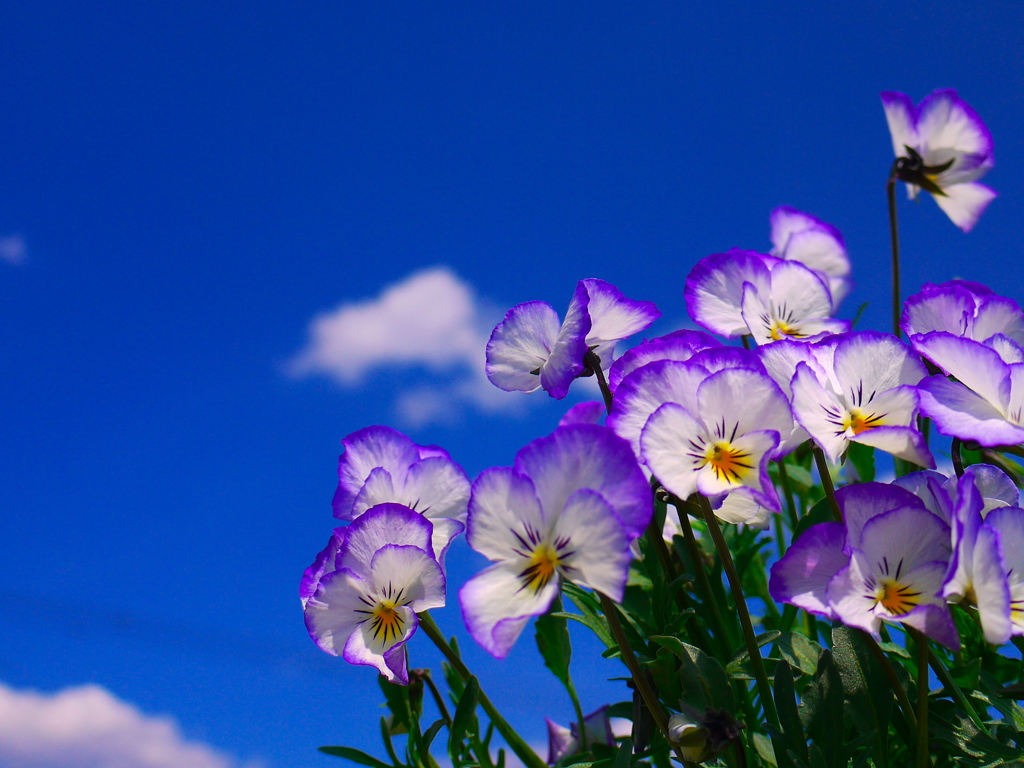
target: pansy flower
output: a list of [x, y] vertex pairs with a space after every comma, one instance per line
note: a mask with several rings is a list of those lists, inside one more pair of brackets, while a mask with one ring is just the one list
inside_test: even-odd
[[564, 321], [560, 322], [556, 311], [546, 302], [530, 301], [513, 307], [493, 331], [486, 348], [486, 373], [489, 380], [502, 390], [532, 392], [542, 388], [556, 399], [564, 398], [573, 380], [586, 372], [587, 364], [583, 358], [592, 351], [606, 370], [611, 364], [616, 343], [646, 328], [661, 315], [652, 302], [630, 300], [610, 283], [596, 279], [585, 279], [578, 283]]
[[787, 261], [751, 251], [734, 249], [726, 253], [710, 255], [698, 262], [687, 277], [684, 294], [688, 312], [694, 321], [709, 331], [730, 338], [751, 334], [759, 345], [785, 338], [809, 340], [849, 330], [849, 321], [831, 319], [833, 301], [829, 288], [821, 275], [797, 261]]
[[1006, 362], [1021, 362], [1020, 346], [1024, 343], [1024, 312], [1016, 302], [1009, 298], [997, 295], [985, 286], [974, 282], [955, 280], [938, 285], [926, 284], [919, 293], [910, 297], [905, 303], [901, 321], [901, 328], [911, 340], [917, 336], [933, 332], [944, 332], [995, 347]]
[[518, 452], [513, 468], [490, 468], [475, 480], [470, 501], [467, 538], [471, 547], [495, 563], [465, 583], [459, 594], [464, 619], [471, 636], [496, 658], [504, 658], [531, 617], [544, 613], [558, 593], [562, 579], [602, 592], [616, 602], [622, 599], [631, 558], [629, 543], [641, 534], [652, 516], [653, 494], [628, 444], [609, 429], [597, 425], [578, 424], [561, 427], [549, 436], [535, 440]]
[[921, 411], [933, 419], [940, 433], [966, 440], [972, 440], [984, 446], [1016, 445], [1024, 442], [1024, 362], [1007, 363], [995, 348], [944, 332], [933, 332], [912, 338], [915, 349], [956, 380], [937, 375], [926, 378], [919, 383]]
[[[581, 745], [579, 725], [574, 722], [567, 728], [545, 718], [548, 734], [548, 764], [553, 765], [563, 758], [570, 756], [579, 751]], [[606, 705], [583, 717], [584, 729], [588, 744], [603, 744], [609, 747], [615, 747], [615, 741], [608, 712], [609, 707]]]
[[917, 108], [905, 94], [897, 92], [883, 92], [881, 96], [896, 156], [898, 177], [907, 183], [909, 196], [916, 199], [919, 187], [928, 191], [953, 222], [965, 232], [971, 230], [984, 210], [997, 193], [977, 181], [994, 165], [992, 136], [976, 113], [951, 89], [933, 91]]
[[803, 362], [797, 364], [792, 382], [793, 414], [833, 463], [838, 463], [852, 441], [874, 447], [927, 468], [934, 468], [934, 460], [923, 437], [915, 426], [919, 400], [915, 386], [927, 373], [925, 366], [904, 343], [889, 335], [873, 332], [857, 332], [826, 340], [813, 347], [818, 366]]
[[772, 249], [771, 255], [784, 260], [798, 261], [825, 277], [831, 294], [834, 308], [848, 294], [852, 286], [849, 276], [851, 268], [844, 241], [838, 229], [811, 215], [787, 206], [780, 206], [773, 210], [770, 216]]
[[987, 642], [997, 645], [1007, 642], [1011, 635], [1010, 602], [1011, 597], [999, 531], [993, 525], [986, 525], [983, 516], [984, 502], [974, 480], [974, 467], [968, 467], [959, 481], [954, 523], [952, 529], [953, 559], [941, 594], [952, 603], [966, 601], [977, 608], [982, 629]]
[[372, 508], [349, 525], [334, 557], [333, 570], [323, 572], [304, 606], [306, 625], [311, 638], [324, 652], [341, 656], [351, 663], [373, 666], [391, 682], [408, 683], [404, 644], [419, 626], [416, 613], [445, 605], [445, 577], [432, 552], [432, 526], [429, 520], [407, 507], [397, 504], [382, 504]]
[[333, 499], [334, 516], [345, 521], [353, 520], [370, 508], [383, 503], [403, 504], [430, 519], [432, 524], [434, 554], [441, 561], [452, 538], [463, 530], [471, 484], [464, 472], [443, 449], [435, 446], [418, 446], [402, 433], [385, 426], [371, 426], [349, 435], [342, 441], [345, 449], [339, 460], [339, 483]]
[[927, 510], [919, 498], [902, 488], [878, 483], [862, 483], [840, 489], [835, 493], [844, 518], [842, 523], [823, 523], [810, 527], [790, 547], [785, 556], [772, 566], [769, 587], [772, 598], [862, 629], [877, 637], [883, 621], [907, 624], [951, 648], [959, 649], [959, 639], [941, 591], [951, 555], [950, 528], [940, 517]]

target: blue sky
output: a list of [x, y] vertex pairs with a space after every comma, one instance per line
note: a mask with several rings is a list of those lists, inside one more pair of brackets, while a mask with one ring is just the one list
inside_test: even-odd
[[[733, 247], [768, 249], [768, 213], [780, 203], [807, 210], [839, 227], [847, 239], [856, 287], [840, 314], [870, 302], [861, 327], [888, 329], [888, 235], [883, 184], [893, 158], [878, 92], [901, 89], [917, 101], [937, 87], [956, 87], [995, 136], [996, 168], [985, 180], [1001, 194], [969, 236], [958, 231], [930, 200], [900, 204], [906, 289], [963, 275], [1024, 300], [1019, 227], [1024, 218], [1024, 10], [1016, 3], [866, 2], [841, 12], [818, 3], [445, 3], [104, 3], [36, 2], [0, 6], [0, 324], [0, 514], [0, 703], [88, 684], [139, 713], [174, 717], [178, 737], [211, 745], [226, 757], [278, 768], [333, 764], [313, 750], [324, 743], [359, 743], [380, 754], [375, 675], [318, 652], [305, 634], [297, 594], [298, 577], [327, 539], [340, 438], [373, 422], [403, 427], [417, 442], [442, 444], [473, 476], [488, 466], [510, 464], [517, 448], [552, 429], [569, 402], [483, 391], [473, 371], [473, 340], [515, 303], [541, 298], [563, 312], [578, 278], [601, 277], [665, 313], [654, 333], [684, 324], [683, 281], [698, 258]], [[381, 346], [342, 347], [341, 366], [301, 367], [313, 318], [379, 319], [383, 292], [433, 277], [450, 302], [428, 301], [424, 310], [459, 343], [407, 342], [401, 326], [376, 325]], [[533, 742], [543, 737], [542, 711], [566, 723], [569, 703], [544, 677], [528, 635], [504, 664], [466, 647], [485, 686]], [[622, 670], [600, 659], [578, 667], [585, 709], [595, 708], [618, 690], [602, 681]], [[482, 563], [461, 544], [452, 554], [450, 583], [457, 587]], [[446, 631], [460, 628], [453, 603], [435, 616]], [[423, 638], [416, 638], [413, 663], [436, 663]], [[68, 755], [53, 765], [85, 766]]]

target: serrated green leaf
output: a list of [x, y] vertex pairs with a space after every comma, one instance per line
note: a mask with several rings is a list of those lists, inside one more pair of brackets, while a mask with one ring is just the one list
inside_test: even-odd
[[[845, 768], [846, 764], [843, 747], [843, 703], [844, 699], [841, 679], [830, 650], [823, 649], [819, 656], [816, 674], [803, 691], [802, 702], [799, 712], [805, 730], [813, 740], [814, 744], [821, 747], [824, 764], [828, 768]], [[815, 764], [815, 756], [811, 750], [811, 764]]]
[[341, 746], [322, 746], [318, 748], [320, 752], [328, 755], [340, 757], [363, 766], [369, 766], [369, 768], [393, 768], [386, 763], [357, 749]]
[[565, 687], [569, 688], [569, 671], [572, 653], [571, 644], [566, 618], [561, 613], [560, 599], [556, 598], [551, 607], [552, 611], [541, 616], [535, 621], [536, 639], [537, 645], [545, 665]]
[[804, 674], [813, 675], [817, 668], [817, 661], [822, 649], [820, 645], [799, 632], [785, 632], [774, 642], [774, 648], [781, 658]]
[[590, 594], [573, 584], [566, 581], [563, 585], [563, 592], [580, 611], [580, 614], [568, 613], [556, 613], [552, 614], [577, 621], [585, 625], [610, 649], [617, 649], [617, 645], [611, 633], [607, 620], [604, 616], [597, 600]]
[[684, 643], [677, 638], [668, 636], [652, 636], [650, 640], [665, 648], [681, 661], [679, 679], [682, 689], [682, 698], [690, 706], [702, 711], [705, 707], [721, 708], [732, 711], [734, 707], [732, 689], [727, 675], [721, 664], [698, 648]]
[[886, 732], [893, 704], [893, 693], [888, 680], [868, 645], [870, 641], [862, 631], [841, 625], [832, 629], [832, 654], [840, 675], [845, 696], [850, 703], [849, 712], [860, 734]]
[[[739, 672], [743, 663], [747, 661], [749, 657], [749, 652], [745, 645], [735, 652], [726, 666], [726, 671], [731, 675]], [[755, 642], [758, 648], [771, 643], [778, 639], [783, 633], [775, 629], [760, 634], [755, 637]]]
[[475, 712], [479, 691], [479, 682], [475, 676], [471, 676], [466, 682], [465, 690], [460, 698], [452, 719], [449, 738], [449, 754], [456, 754], [460, 748]]

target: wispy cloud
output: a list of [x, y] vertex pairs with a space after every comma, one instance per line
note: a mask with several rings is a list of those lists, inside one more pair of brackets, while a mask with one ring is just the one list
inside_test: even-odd
[[239, 761], [203, 743], [187, 741], [171, 718], [146, 715], [96, 684], [67, 688], [52, 694], [13, 690], [0, 682], [0, 764], [8, 768], [176, 768], [239, 768]]
[[15, 234], [6, 236], [0, 237], [0, 260], [5, 261], [13, 265], [19, 265], [25, 261], [27, 254], [27, 247], [24, 238], [20, 235]]
[[480, 300], [471, 286], [446, 267], [435, 267], [414, 273], [385, 289], [375, 298], [345, 303], [312, 319], [309, 325], [307, 345], [289, 362], [288, 371], [296, 377], [326, 375], [347, 389], [364, 383], [368, 374], [381, 369], [422, 367], [430, 373], [430, 381], [400, 394], [395, 405], [397, 417], [410, 426], [457, 420], [468, 404], [483, 412], [518, 410], [523, 404], [523, 399], [497, 389], [485, 378], [484, 365], [486, 341], [501, 313]]

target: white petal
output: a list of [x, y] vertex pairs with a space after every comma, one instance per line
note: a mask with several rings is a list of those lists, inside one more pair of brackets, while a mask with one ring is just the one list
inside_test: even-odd
[[706, 429], [686, 409], [674, 403], [668, 403], [661, 406], [648, 420], [640, 439], [641, 457], [663, 486], [680, 498], [685, 499], [696, 491], [698, 470], [704, 458], [703, 447]]
[[523, 587], [519, 574], [520, 570], [513, 564], [499, 564], [490, 567], [479, 573], [463, 586], [459, 593], [464, 621], [472, 637], [491, 654], [500, 660], [506, 656], [531, 617], [545, 612], [559, 589], [558, 579], [554, 579], [538, 592]]
[[969, 232], [975, 225], [987, 206], [997, 195], [994, 191], [984, 185], [977, 182], [968, 182], [948, 186], [943, 188], [945, 195], [934, 195], [933, 197], [939, 206], [955, 224], [965, 232]]
[[916, 127], [916, 111], [913, 104], [907, 96], [901, 93], [893, 92], [883, 92], [881, 96], [894, 150], [896, 157], [908, 157], [906, 146], [917, 149], [919, 144]]
[[833, 464], [837, 464], [848, 443], [842, 421], [846, 411], [846, 407], [835, 393], [823, 386], [806, 363], [799, 363], [792, 382], [793, 394], [793, 413], [797, 420], [807, 431], [823, 450]]
[[582, 488], [569, 498], [554, 527], [552, 537], [557, 540], [567, 540], [566, 548], [574, 553], [565, 560], [570, 567], [565, 576], [577, 584], [603, 592], [616, 602], [621, 602], [632, 558], [627, 537], [622, 525], [609, 505], [598, 492]]
[[531, 392], [541, 388], [540, 376], [531, 372], [539, 370], [546, 362], [557, 339], [561, 325], [557, 313], [548, 303], [533, 300], [513, 307], [493, 331], [486, 348], [486, 371], [489, 380], [502, 390]]
[[408, 606], [416, 612], [443, 607], [445, 603], [445, 578], [439, 565], [432, 555], [416, 547], [387, 544], [374, 555], [371, 565], [371, 580], [378, 594], [382, 594], [386, 586], [395, 595], [394, 602]]
[[473, 549], [493, 561], [518, 560], [522, 555], [517, 555], [514, 550], [521, 549], [524, 545], [516, 536], [524, 536], [526, 526], [538, 532], [547, 532], [548, 525], [530, 479], [510, 468], [500, 467], [485, 470], [475, 481], [469, 507], [467, 526], [467, 541]]

